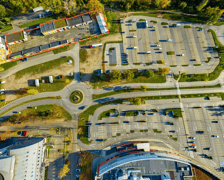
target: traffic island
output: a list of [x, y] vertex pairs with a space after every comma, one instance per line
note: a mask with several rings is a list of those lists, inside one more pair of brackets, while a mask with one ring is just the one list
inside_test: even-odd
[[79, 90], [76, 90], [72, 92], [70, 96], [70, 101], [75, 104], [78, 104], [82, 102], [84, 98], [83, 93], [83, 92]]

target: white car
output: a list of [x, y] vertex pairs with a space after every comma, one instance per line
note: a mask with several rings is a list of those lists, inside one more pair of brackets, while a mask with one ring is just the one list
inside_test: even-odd
[[212, 135], [212, 137], [217, 137], [218, 138], [220, 136], [216, 135]]
[[194, 137], [189, 137], [189, 139], [197, 139]]
[[137, 49], [137, 47], [132, 47], [132, 49]]
[[150, 27], [153, 28], [155, 28], [155, 26]]
[[138, 36], [131, 36], [131, 38], [136, 38]]
[[1, 81], [1, 84], [4, 84], [5, 82], [6, 81]]
[[171, 42], [173, 40], [171, 39], [167, 39], [167, 42]]
[[155, 45], [155, 47], [160, 47], [160, 45]]
[[6, 92], [2, 91], [1, 90], [1, 94], [4, 94]]
[[180, 56], [184, 56], [184, 54], [180, 54]]
[[0, 89], [0, 91], [5, 91], [7, 89]]
[[158, 48], [158, 50], [162, 50], [162, 48]]
[[144, 53], [146, 54], [151, 54], [151, 51], [147, 51], [147, 52]]

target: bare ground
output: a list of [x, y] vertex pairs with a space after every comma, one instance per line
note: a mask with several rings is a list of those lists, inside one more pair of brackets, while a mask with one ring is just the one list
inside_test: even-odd
[[41, 78], [43, 76], [48, 76], [53, 75], [51, 76], [64, 75], [68, 75], [69, 73], [74, 71], [74, 66], [71, 64], [69, 64], [65, 63], [67, 64], [62, 64], [62, 65], [56, 68], [51, 68], [53, 69], [48, 70], [43, 73], [33, 75], [29, 74], [25, 74], [22, 78], [19, 79], [15, 79], [15, 75], [14, 74], [4, 79], [2, 79], [6, 81], [6, 83], [4, 85], [4, 87], [7, 91], [5, 98], [6, 98], [6, 101], [10, 101], [16, 99], [17, 97], [18, 96], [13, 93], [13, 90], [19, 90], [17, 89], [28, 87], [28, 80]]
[[[103, 45], [102, 47], [90, 49], [87, 49], [88, 54], [88, 58], [87, 58], [86, 62], [82, 63], [80, 63], [80, 71], [82, 74], [82, 81], [86, 82], [87, 83], [86, 81], [90, 81], [90, 79], [94, 70], [101, 69], [102, 69], [102, 61]], [[122, 37], [120, 33], [115, 33], [117, 34], [114, 34], [95, 40], [88, 41], [86, 45], [90, 45], [94, 43], [95, 44], [101, 43], [103, 44], [109, 41], [121, 41], [122, 39]]]

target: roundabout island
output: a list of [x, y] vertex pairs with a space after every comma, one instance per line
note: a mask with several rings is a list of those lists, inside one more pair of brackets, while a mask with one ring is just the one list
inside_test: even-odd
[[70, 95], [70, 101], [75, 104], [78, 104], [82, 102], [84, 97], [83, 92], [79, 90], [77, 90], [73, 91]]

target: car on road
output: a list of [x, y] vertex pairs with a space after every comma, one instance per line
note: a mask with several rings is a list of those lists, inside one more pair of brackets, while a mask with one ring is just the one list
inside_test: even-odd
[[220, 136], [216, 135], [211, 135], [211, 137], [215, 137], [218, 138]]
[[194, 137], [189, 137], [189, 139], [197, 139]]
[[188, 146], [191, 148], [196, 149], [196, 146]]
[[206, 100], [210, 100], [210, 97], [206, 96], [208, 97], [203, 98]]

